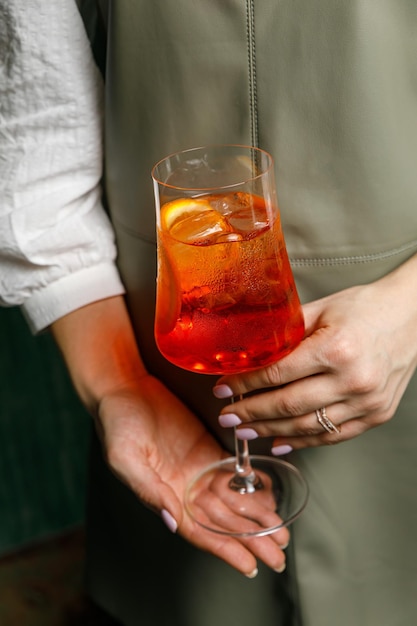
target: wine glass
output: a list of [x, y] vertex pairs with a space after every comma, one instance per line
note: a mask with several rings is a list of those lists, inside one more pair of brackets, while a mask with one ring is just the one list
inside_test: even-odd
[[[152, 171], [156, 207], [158, 268], [155, 322], [155, 337], [158, 348], [164, 357], [177, 366], [194, 372], [217, 375], [249, 371], [277, 361], [296, 347], [304, 335], [304, 320], [283, 237], [276, 194], [273, 159], [267, 152], [250, 146], [220, 145], [190, 149], [170, 155], [156, 164]], [[308, 487], [299, 470], [288, 462], [268, 456], [249, 455], [248, 442], [237, 439], [235, 430], [235, 455], [212, 465], [197, 475], [186, 490], [185, 507], [191, 517], [203, 527], [214, 532], [241, 537], [267, 535], [292, 522], [303, 511], [308, 495]]]

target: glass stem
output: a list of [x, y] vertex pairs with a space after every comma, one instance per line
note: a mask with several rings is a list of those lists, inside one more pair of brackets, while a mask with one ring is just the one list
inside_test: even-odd
[[[259, 478], [258, 478], [251, 465], [249, 453], [249, 446], [247, 440], [241, 440], [237, 438], [237, 431], [234, 427], [234, 436], [235, 456], [236, 460], [235, 465], [235, 474], [228, 484], [230, 488], [241, 493], [252, 493], [263, 486]], [[240, 394], [239, 399], [244, 398]], [[232, 403], [235, 401], [232, 398]]]

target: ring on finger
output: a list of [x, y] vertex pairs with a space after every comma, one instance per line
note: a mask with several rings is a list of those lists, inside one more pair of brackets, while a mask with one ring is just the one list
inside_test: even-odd
[[330, 433], [340, 433], [341, 431], [339, 427], [338, 427], [328, 418], [325, 406], [315, 411], [318, 421], [323, 428], [325, 430]]

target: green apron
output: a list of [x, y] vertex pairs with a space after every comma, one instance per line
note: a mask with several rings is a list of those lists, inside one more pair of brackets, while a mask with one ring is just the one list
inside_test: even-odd
[[[148, 368], [181, 396], [228, 446], [227, 434], [216, 425], [220, 404], [212, 395], [213, 378], [183, 372], [164, 362], [153, 342], [155, 275], [155, 220], [150, 171], [153, 164], [170, 152], [208, 143], [257, 144], [275, 156], [278, 191], [285, 235], [300, 295], [305, 302], [352, 285], [376, 280], [417, 252], [417, 1], [409, 0], [118, 0], [112, 3], [108, 26], [108, 62], [106, 80], [106, 192], [119, 246], [118, 260], [137, 337]], [[106, 469], [95, 441], [91, 470], [88, 585], [94, 599], [129, 626], [410, 626], [417, 622], [417, 419], [417, 382], [414, 377], [393, 421], [337, 447], [305, 450], [291, 457], [307, 477], [311, 493], [307, 509], [293, 527], [286, 574], [280, 576], [262, 567], [256, 580], [248, 580], [215, 558], [196, 550], [169, 532], [155, 515], [147, 511]], [[250, 448], [268, 450], [271, 442], [263, 440]]]

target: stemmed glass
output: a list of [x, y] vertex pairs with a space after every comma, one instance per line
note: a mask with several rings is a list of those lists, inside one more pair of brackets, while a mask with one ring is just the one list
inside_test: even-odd
[[[164, 357], [177, 366], [194, 372], [217, 375], [249, 371], [277, 361], [296, 347], [304, 335], [304, 320], [285, 245], [276, 194], [273, 159], [268, 153], [257, 148], [235, 145], [220, 145], [196, 148], [172, 154], [156, 164], [152, 171], [157, 216], [158, 266], [155, 336], [157, 345]], [[235, 430], [235, 456], [215, 463], [196, 476], [186, 490], [185, 505], [190, 516], [203, 527], [214, 532], [241, 537], [267, 535], [292, 522], [303, 511], [308, 495], [308, 487], [299, 470], [288, 462], [268, 456], [249, 455], [248, 442], [237, 439]]]

